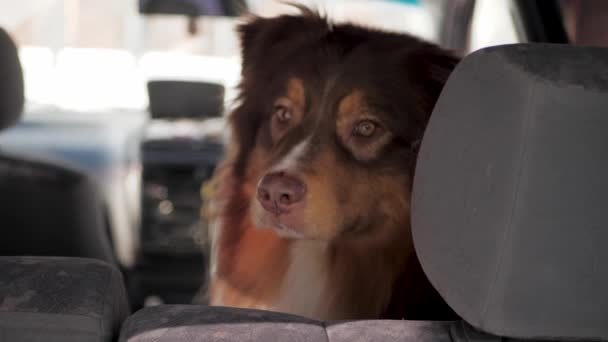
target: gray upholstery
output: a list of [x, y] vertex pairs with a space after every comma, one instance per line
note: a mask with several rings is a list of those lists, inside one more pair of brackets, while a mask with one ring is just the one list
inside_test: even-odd
[[384, 341], [389, 342], [451, 342], [450, 334], [453, 326], [461, 326], [460, 322], [372, 321], [344, 322], [324, 323], [292, 315], [263, 311], [231, 308], [185, 305], [151, 307], [141, 310], [127, 319], [121, 333], [120, 342], [165, 342], [230, 341], [256, 342], [260, 341], [319, 342], [327, 341], [332, 342]]
[[83, 259], [27, 257], [0, 257], [0, 341], [22, 342], [37, 341], [54, 342], [85, 341], [109, 341], [116, 336], [121, 323], [129, 313], [121, 275], [117, 270], [105, 263], [99, 261]]
[[516, 45], [490, 48], [466, 57], [451, 76], [436, 106], [421, 146], [415, 178], [412, 212], [414, 242], [423, 268], [431, 281], [454, 310], [469, 323], [486, 332], [507, 337], [550, 339], [608, 340], [608, 267], [604, 264], [608, 259], [608, 75], [608, 49], [544, 45]]
[[24, 103], [24, 90], [22, 69], [20, 64], [16, 47], [6, 31], [0, 28], [0, 129], [6, 128], [14, 123], [20, 116]]
[[6, 153], [0, 153], [0, 211], [2, 238], [0, 242], [0, 255], [68, 256], [94, 258], [113, 263], [117, 261], [113, 254], [102, 207], [101, 198], [89, 177], [80, 171], [58, 162], [42, 161], [38, 158], [31, 160], [23, 156], [16, 157]]
[[452, 326], [460, 323], [452, 322], [439, 322], [392, 320], [371, 320], [369, 321], [363, 321], [343, 322], [326, 324], [327, 334], [330, 342], [360, 342], [375, 341], [398, 342], [451, 342], [450, 330]]
[[123, 327], [121, 334], [120, 341], [138, 342], [165, 341], [185, 342], [210, 341], [278, 341], [309, 342], [326, 340], [324, 328], [317, 322], [296, 316], [253, 310], [242, 310], [226, 308], [188, 305], [150, 307], [142, 310], [128, 318]]

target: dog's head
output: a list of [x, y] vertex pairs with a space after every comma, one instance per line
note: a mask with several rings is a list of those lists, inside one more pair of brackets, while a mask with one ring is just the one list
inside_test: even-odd
[[255, 18], [240, 27], [243, 63], [240, 104], [231, 117], [236, 149], [233, 167], [236, 177], [250, 186], [250, 215], [257, 226], [275, 229], [282, 236], [329, 240], [358, 234], [387, 224], [403, 226], [409, 224], [409, 198], [417, 147], [434, 104], [447, 77], [458, 60], [433, 45], [402, 34], [382, 32], [348, 24], [333, 25], [314, 13], [305, 13], [300, 16], [283, 16], [269, 19]]

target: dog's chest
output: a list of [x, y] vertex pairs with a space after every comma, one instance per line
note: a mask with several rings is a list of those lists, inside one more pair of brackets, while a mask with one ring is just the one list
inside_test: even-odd
[[291, 261], [285, 277], [280, 295], [276, 306], [276, 310], [319, 319], [325, 319], [330, 317], [330, 307], [328, 295], [328, 281], [327, 244], [322, 242], [312, 241], [297, 241], [292, 246], [290, 254]]

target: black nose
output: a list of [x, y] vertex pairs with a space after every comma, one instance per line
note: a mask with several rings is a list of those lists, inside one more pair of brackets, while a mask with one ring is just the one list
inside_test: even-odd
[[274, 172], [265, 175], [259, 183], [257, 191], [257, 196], [258, 200], [266, 210], [277, 215], [289, 212], [290, 208], [295, 204], [302, 201], [306, 193], [306, 186], [300, 179], [282, 172]]

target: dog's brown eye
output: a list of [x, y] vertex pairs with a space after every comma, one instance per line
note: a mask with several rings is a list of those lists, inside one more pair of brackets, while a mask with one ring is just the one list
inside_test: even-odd
[[369, 137], [373, 136], [376, 130], [376, 125], [373, 121], [369, 120], [363, 120], [359, 122], [355, 126], [353, 134], [364, 137]]
[[286, 107], [281, 105], [277, 105], [274, 111], [274, 115], [278, 121], [278, 122], [282, 123], [286, 123], [290, 121], [292, 117], [292, 114], [290, 110]]

